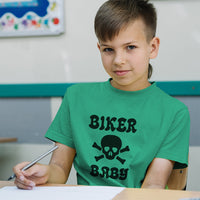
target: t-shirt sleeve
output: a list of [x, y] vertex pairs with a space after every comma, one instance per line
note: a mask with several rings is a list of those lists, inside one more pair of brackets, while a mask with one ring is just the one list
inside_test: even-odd
[[187, 167], [188, 163], [189, 142], [190, 126], [190, 118], [188, 110], [186, 106], [183, 110], [182, 108], [179, 112], [177, 112], [169, 129], [169, 131], [156, 156], [156, 157], [160, 158], [164, 158], [170, 160], [175, 161], [174, 169], [179, 169]]
[[61, 143], [66, 145], [72, 148], [74, 148], [74, 144], [73, 141], [71, 128], [70, 121], [70, 117], [69, 98], [69, 89], [68, 89], [64, 97], [60, 107], [53, 121], [47, 131], [45, 135], [45, 137], [53, 141]]

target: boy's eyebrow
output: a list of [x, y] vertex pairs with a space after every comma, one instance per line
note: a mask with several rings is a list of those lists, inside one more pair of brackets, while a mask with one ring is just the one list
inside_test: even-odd
[[[122, 44], [124, 46], [131, 45], [129, 44], [137, 43], [137, 41], [132, 41]], [[112, 45], [101, 43], [98, 44], [101, 46], [110, 46]]]
[[137, 41], [132, 41], [128, 42], [124, 44], [125, 46], [128, 45], [135, 43], [137, 43]]

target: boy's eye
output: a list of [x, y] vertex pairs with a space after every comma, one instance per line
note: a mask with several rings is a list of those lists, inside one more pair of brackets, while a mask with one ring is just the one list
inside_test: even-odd
[[111, 48], [106, 48], [102, 50], [105, 52], [112, 52], [114, 50]]
[[131, 50], [137, 48], [133, 45], [130, 45], [126, 47], [128, 48], [126, 49]]

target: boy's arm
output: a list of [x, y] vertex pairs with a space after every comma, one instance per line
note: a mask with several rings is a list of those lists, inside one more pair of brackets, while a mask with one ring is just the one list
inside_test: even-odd
[[170, 175], [173, 169], [174, 163], [174, 161], [166, 160], [168, 159], [158, 158], [154, 158], [154, 159], [150, 165], [147, 171], [143, 184], [142, 183], [142, 188], [150, 188], [165, 189], [167, 183]]
[[30, 168], [25, 171], [21, 171], [21, 170], [24, 166], [28, 164], [27, 162], [24, 162], [17, 165], [13, 168], [13, 170], [16, 175], [15, 184], [16, 184], [18, 188], [28, 189], [32, 189], [35, 185], [39, 185], [47, 183], [47, 182], [52, 183], [64, 183], [67, 181], [75, 155], [75, 149], [69, 147], [65, 145], [58, 143], [55, 144], [59, 147], [56, 151], [54, 151], [50, 162], [49, 165], [37, 164], [36, 164]]
[[71, 168], [76, 152], [75, 149], [69, 147], [65, 145], [58, 143], [55, 144], [59, 147], [58, 148], [53, 154], [49, 165], [50, 167], [50, 172], [48, 180], [49, 183], [64, 183], [67, 181]]

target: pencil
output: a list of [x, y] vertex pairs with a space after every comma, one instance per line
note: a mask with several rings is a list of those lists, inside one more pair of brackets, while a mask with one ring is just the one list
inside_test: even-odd
[[[22, 169], [22, 171], [24, 171], [28, 169], [38, 162], [39, 161], [45, 157], [52, 152], [58, 148], [58, 146], [55, 146], [52, 148], [47, 152], [41, 155], [37, 158], [31, 162]], [[8, 181], [11, 180], [17, 176], [14, 174], [8, 178]]]

